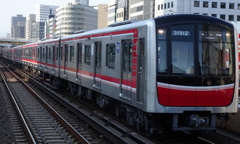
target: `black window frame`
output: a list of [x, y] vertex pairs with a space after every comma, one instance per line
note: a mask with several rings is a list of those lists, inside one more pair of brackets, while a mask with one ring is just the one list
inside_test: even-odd
[[106, 45], [106, 67], [109, 69], [115, 69], [115, 63], [116, 59], [115, 61], [116, 55], [116, 44], [114, 43], [109, 43], [107, 44]]
[[84, 45], [84, 63], [85, 65], [89, 65], [90, 67], [91, 63], [91, 52], [92, 48], [91, 50], [91, 45]]

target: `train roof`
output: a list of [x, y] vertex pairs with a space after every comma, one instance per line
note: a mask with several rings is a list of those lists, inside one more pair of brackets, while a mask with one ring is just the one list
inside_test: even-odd
[[42, 41], [34, 42], [36, 43], [31, 43], [20, 46], [15, 47], [15, 48], [22, 47], [27, 47], [37, 45], [43, 43], [49, 43], [58, 41], [61, 39], [65, 40], [69, 39], [73, 39], [77, 37], [79, 37], [91, 35], [106, 33], [116, 31], [118, 31], [130, 29], [144, 26], [149, 24], [155, 24], [155, 22], [160, 24], [165, 24], [167, 23], [168, 25], [172, 23], [176, 23], [176, 22], [180, 23], [184, 21], [184, 23], [189, 22], [189, 23], [199, 21], [199, 23], [204, 22], [213, 22], [223, 24], [226, 26], [232, 27], [232, 24], [223, 20], [219, 19], [214, 17], [201, 15], [191, 14], [174, 14], [176, 15], [171, 15], [159, 17], [151, 19], [145, 20], [130, 20], [117, 23], [110, 25], [110, 27], [99, 29], [88, 31], [85, 32], [81, 31], [81, 33], [74, 34], [62, 37], [55, 38]]

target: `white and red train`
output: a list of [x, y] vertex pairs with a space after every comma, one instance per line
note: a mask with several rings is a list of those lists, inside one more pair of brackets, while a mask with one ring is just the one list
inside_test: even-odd
[[44, 78], [48, 78], [54, 86], [67, 89], [76, 96], [83, 97], [94, 101], [101, 107], [113, 110], [117, 116], [125, 116], [129, 124], [143, 129], [149, 133], [153, 133], [159, 130], [169, 129], [174, 130], [215, 130], [216, 118], [218, 114], [233, 113], [237, 113], [238, 99], [238, 59], [237, 36], [236, 30], [233, 25], [222, 20], [208, 16], [194, 15], [171, 15], [132, 23], [128, 22], [118, 23], [107, 28], [90, 31], [54, 39], [51, 39], [3, 50], [3, 56], [7, 59], [19, 64], [27, 70]]

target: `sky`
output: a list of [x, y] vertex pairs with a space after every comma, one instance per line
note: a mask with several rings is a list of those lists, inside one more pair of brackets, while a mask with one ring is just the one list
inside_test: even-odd
[[[19, 14], [23, 15], [23, 17], [25, 17], [29, 14], [36, 14], [36, 5], [39, 4], [51, 5], [60, 6], [64, 5], [68, 3], [68, 0], [19, 0], [8, 0], [1, 2], [0, 15], [0, 37], [6, 37], [6, 33], [10, 33], [11, 27], [11, 17], [16, 15]], [[109, 0], [89, 0], [89, 5], [92, 6], [96, 6], [99, 4], [108, 4]]]

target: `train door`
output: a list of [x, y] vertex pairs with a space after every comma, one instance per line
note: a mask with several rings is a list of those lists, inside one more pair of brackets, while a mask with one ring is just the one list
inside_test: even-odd
[[82, 70], [82, 52], [83, 48], [82, 50], [82, 44], [81, 43], [77, 43], [77, 56], [76, 71], [76, 80], [77, 82], [81, 82]]
[[128, 39], [130, 40], [123, 40], [122, 43], [122, 61], [121, 78], [121, 94], [122, 94], [121, 96], [128, 99], [131, 99], [132, 95], [131, 92], [132, 94], [132, 64], [132, 40]]
[[144, 71], [145, 67], [144, 64], [145, 54], [144, 52], [145, 48], [145, 44], [144, 39], [140, 39], [139, 42], [138, 46], [139, 45], [138, 55], [139, 53], [138, 60], [138, 69], [137, 84], [137, 94], [136, 101], [140, 103], [143, 103], [144, 93], [144, 86], [145, 88], [144, 81], [144, 74], [145, 76]]
[[94, 57], [95, 55], [94, 66], [94, 82], [93, 87], [99, 89], [101, 89], [101, 55], [102, 43], [100, 42], [95, 42], [95, 53]]
[[67, 75], [67, 71], [66, 73], [67, 69], [66, 71], [68, 63], [68, 44], [65, 44], [64, 47], [64, 53], [63, 66], [63, 76], [66, 77]]

